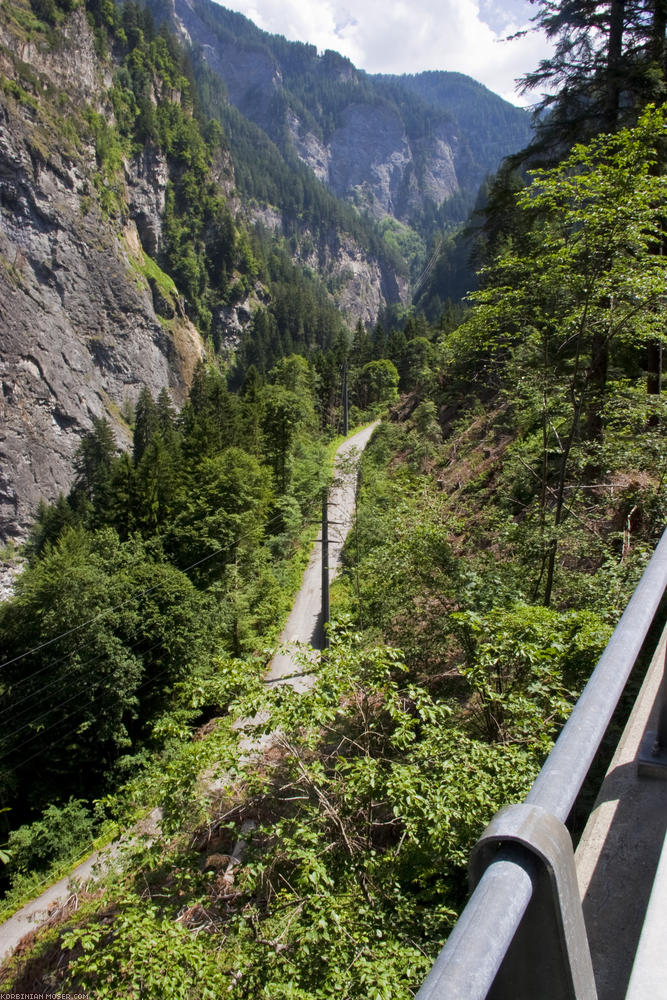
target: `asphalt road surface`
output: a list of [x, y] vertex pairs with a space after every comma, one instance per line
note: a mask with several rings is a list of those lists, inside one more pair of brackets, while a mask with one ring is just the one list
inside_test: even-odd
[[[305, 690], [314, 680], [304, 667], [295, 663], [294, 656], [300, 645], [309, 644], [320, 649], [322, 640], [321, 605], [321, 535], [316, 543], [299, 592], [281, 638], [284, 651], [275, 655], [268, 667], [267, 681], [292, 683], [296, 689]], [[340, 566], [343, 545], [354, 519], [357, 463], [378, 424], [374, 423], [346, 440], [336, 452], [334, 483], [329, 495], [329, 580], [333, 579]], [[70, 875], [51, 885], [45, 892], [18, 911], [0, 926], [0, 963], [11, 954], [25, 935], [39, 927], [61, 906], [65, 905], [72, 894], [72, 883], [85, 883], [94, 873], [95, 867], [104, 869], [117, 849], [115, 844], [97, 852], [75, 869]], [[159, 823], [159, 810], [155, 810], [144, 822], [144, 830], [128, 832], [129, 838], [141, 831], [150, 837]]]
[[[307, 667], [294, 661], [300, 648], [307, 644], [317, 649], [322, 648], [323, 634], [321, 614], [322, 559], [321, 532], [315, 544], [303, 581], [280, 639], [281, 650], [274, 656], [268, 667], [267, 680], [274, 682], [287, 681], [300, 691], [312, 685], [313, 677], [307, 673]], [[340, 567], [343, 546], [354, 519], [358, 460], [377, 426], [376, 422], [347, 439], [337, 450], [334, 473], [334, 484], [329, 493], [328, 514], [329, 525], [328, 539], [329, 582], [333, 580]]]

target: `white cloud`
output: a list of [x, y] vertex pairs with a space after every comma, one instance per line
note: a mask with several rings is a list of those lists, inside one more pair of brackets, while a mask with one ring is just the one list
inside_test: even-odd
[[314, 44], [320, 50], [333, 49], [348, 57], [357, 66], [370, 72], [404, 73], [438, 69], [466, 73], [514, 103], [524, 103], [537, 97], [520, 98], [515, 90], [514, 79], [535, 68], [548, 51], [547, 43], [541, 35], [532, 32], [517, 40], [504, 42], [503, 38], [527, 26], [532, 12], [528, 0], [364, 0], [319, 0], [305, 3], [301, 0], [236, 0], [225, 5], [244, 14], [264, 30]]

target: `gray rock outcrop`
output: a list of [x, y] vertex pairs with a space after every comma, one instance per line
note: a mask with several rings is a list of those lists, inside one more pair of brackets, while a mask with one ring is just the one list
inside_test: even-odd
[[[204, 352], [197, 330], [178, 314], [169, 323], [157, 317], [150, 287], [142, 272], [143, 250], [155, 251], [160, 238], [160, 213], [166, 179], [164, 164], [146, 157], [125, 166], [127, 215], [125, 222], [101, 215], [93, 186], [96, 164], [93, 149], [67, 135], [64, 113], [57, 121], [35, 111], [34, 103], [0, 89], [0, 540], [22, 539], [41, 499], [51, 501], [71, 486], [72, 460], [82, 434], [92, 428], [92, 417], [108, 418], [120, 443], [128, 441], [127, 417], [143, 385], [155, 395], [167, 385], [177, 403], [183, 400], [195, 365]], [[45, 82], [75, 100], [99, 100], [104, 82], [95, 59], [90, 28], [80, 10], [67, 23], [59, 56], [25, 45], [17, 55]], [[0, 38], [7, 45], [0, 59], [0, 73], [12, 79], [11, 36]], [[74, 81], [73, 90], [60, 90]]]

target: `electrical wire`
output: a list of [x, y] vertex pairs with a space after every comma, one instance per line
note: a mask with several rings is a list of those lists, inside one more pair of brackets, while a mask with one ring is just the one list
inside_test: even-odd
[[[94, 623], [113, 611], [118, 610], [130, 602], [130, 598], [128, 600], [105, 611], [70, 630], [43, 643], [24, 653], [19, 656], [0, 665], [0, 669], [10, 665], [31, 654], [88, 625]], [[64, 732], [58, 739], [52, 740], [46, 748], [42, 748], [28, 758], [24, 758], [19, 765], [23, 768], [36, 759], [43, 756], [46, 750], [51, 750], [72, 735], [68, 732]], [[90, 643], [82, 643], [69, 653], [49, 664], [25, 678], [23, 678], [17, 683], [22, 683], [37, 676], [50, 667], [57, 665], [69, 657], [71, 657], [80, 649], [90, 645]], [[13, 748], [11, 752], [19, 751], [32, 742], [40, 736], [66, 721], [73, 716], [76, 712], [70, 712], [65, 717], [60, 719], [47, 728], [34, 735], [34, 736]], [[145, 681], [135, 689], [135, 694], [158, 681], [169, 671], [166, 667], [164, 670]], [[184, 573], [204, 563], [215, 556], [220, 554], [222, 547], [215, 552], [204, 558], [195, 562], [183, 570]], [[134, 600], [150, 593], [159, 588], [160, 584], [146, 589], [133, 596]], [[39, 719], [43, 717], [51, 712], [61, 708], [78, 695], [75, 695], [53, 707]], [[88, 703], [89, 707], [108, 695], [109, 692], [107, 690], [103, 694], [91, 699]], [[104, 655], [103, 651], [87, 662], [84, 666], [89, 666]], [[265, 523], [264, 527], [267, 527], [283, 516], [279, 514]], [[145, 654], [150, 652], [162, 643], [160, 640], [143, 652]], [[319, 505], [315, 500], [307, 511], [309, 517], [312, 510]], [[41, 886], [52, 880], [48, 876], [37, 885]], [[60, 680], [62, 678], [56, 678], [51, 684], [42, 689], [42, 692]], [[250, 531], [248, 533], [238, 538], [237, 543], [250, 535]], [[140, 643], [136, 643], [128, 649], [134, 649]], [[82, 680], [86, 681], [87, 677], [83, 675]], [[17, 704], [20, 704], [27, 699], [25, 698]], [[12, 735], [15, 735], [22, 730], [18, 730]], [[306, 516], [305, 521], [310, 519]], [[12, 707], [16, 708], [16, 704]]]
[[[56, 660], [47, 663], [42, 667], [32, 673], [9, 682], [9, 687], [11, 691], [17, 688], [45, 672], [74, 657], [78, 652], [91, 646], [93, 641], [89, 639], [79, 645]], [[0, 719], [10, 713], [14, 713], [17, 707], [35, 696], [35, 692], [33, 691], [18, 700], [14, 700], [5, 708], [0, 710]], [[39, 693], [45, 692], [55, 684], [62, 682], [63, 678], [67, 676], [70, 668], [66, 667], [64, 671], [60, 673], [49, 682], [41, 687]], [[91, 658], [77, 665], [82, 669], [103, 658], [106, 654], [106, 650], [102, 650]], [[145, 641], [145, 636], [130, 644], [123, 643], [125, 650], [133, 652]]]
[[[49, 726], [42, 729], [27, 740], [23, 741], [4, 754], [0, 753], [0, 759], [4, 759], [17, 752], [57, 726], [61, 725], [68, 719], [76, 715], [77, 709], [58, 719]], [[51, 707], [42, 717], [46, 716], [63, 707], [79, 696], [81, 692], [77, 691], [74, 695]], [[89, 706], [111, 695], [113, 696], [113, 691], [107, 690], [99, 695], [88, 700], [84, 705]], [[154, 677], [149, 679], [151, 683], [156, 679], [169, 671], [167, 666], [162, 672]], [[60, 741], [48, 745], [46, 749], [50, 749]], [[23, 766], [28, 762], [22, 760], [19, 766]], [[152, 648], [156, 648], [161, 643], [157, 642]], [[140, 685], [135, 691], [139, 690], [145, 685]], [[40, 750], [40, 755], [45, 750]], [[27, 728], [30, 724], [21, 728]], [[146, 652], [150, 652], [149, 648]]]
[[[119, 610], [132, 600], [128, 600], [105, 610], [99, 614], [48, 640], [0, 664], [0, 671], [24, 658], [97, 621], [114, 611]], [[186, 573], [218, 555], [224, 550], [221, 546], [218, 550], [187, 566], [179, 571]], [[215, 458], [227, 451], [228, 446], [204, 457], [208, 459]], [[162, 584], [158, 584], [153, 587], [147, 589], [134, 597], [143, 596], [159, 588]], [[267, 522], [263, 527], [267, 527], [283, 515], [279, 514]], [[236, 543], [250, 536], [251, 531], [237, 538]]]
[[[81, 674], [74, 680], [79, 682], [76, 693], [70, 698], [52, 705], [41, 715], [30, 719], [30, 721], [19, 728], [8, 734], [3, 734], [0, 738], [0, 746], [26, 728], [33, 725], [46, 716], [66, 704], [83, 691], [90, 682], [90, 674]], [[45, 690], [57, 683], [62, 683], [64, 677], [60, 674], [51, 683], [38, 691], [26, 696], [23, 701], [29, 700], [42, 695]], [[161, 638], [152, 646], [142, 651], [142, 656], [147, 654], [163, 643]], [[91, 660], [80, 666], [85, 667], [106, 655], [105, 650]], [[140, 640], [131, 647], [124, 647], [123, 651], [131, 652], [145, 640]], [[33, 707], [29, 705], [11, 721], [16, 721]], [[5, 712], [15, 709], [14, 703]]]
[[[1, 670], [82, 629], [101, 620], [106, 616], [125, 607], [129, 604], [159, 589], [164, 583], [159, 583], [135, 594], [121, 603], [111, 606], [98, 614], [59, 634], [6, 661], [0, 665]], [[20, 679], [16, 683], [21, 683], [36, 676], [44, 670], [61, 662], [79, 650], [87, 646], [90, 642], [84, 642], [70, 652], [30, 675]], [[224, 552], [227, 547], [220, 547], [215, 551], [187, 566], [179, 571], [185, 574]], [[263, 524], [265, 528], [282, 518], [283, 514], [278, 514]], [[237, 538], [233, 544], [237, 544], [255, 533], [249, 531]], [[170, 564], [166, 564], [178, 569]]]
[[[145, 589], [132, 597], [110, 608], [51, 639], [32, 648], [0, 665], [0, 670], [24, 658], [81, 629], [102, 619], [107, 615], [124, 607], [130, 603], [157, 590], [162, 584], [160, 583]], [[51, 707], [40, 716], [23, 725], [17, 730], [2, 739], [5, 740], [10, 739], [30, 726], [68, 704], [82, 692], [80, 688], [68, 698]], [[69, 653], [50, 663], [29, 675], [16, 681], [16, 686], [36, 677], [51, 667], [55, 666], [72, 656], [79, 650], [90, 646], [91, 642], [83, 642]], [[64, 720], [62, 719], [36, 734], [28, 740], [11, 749], [10, 753], [14, 753], [32, 742], [44, 733], [51, 730], [76, 713], [72, 712], [66, 715]], [[181, 572], [186, 573], [222, 553], [226, 549], [220, 548], [185, 567]], [[279, 513], [264, 523], [264, 529], [282, 518], [283, 514]], [[235, 544], [251, 536], [255, 531], [248, 531], [237, 538]], [[103, 651], [87, 662], [88, 666], [105, 655]], [[305, 513], [309, 515], [318, 503], [314, 500]], [[148, 653], [158, 646], [162, 640], [160, 640], [143, 653]], [[63, 679], [61, 677], [55, 679], [48, 685], [42, 691]], [[21, 704], [33, 697], [29, 694], [17, 703]], [[58, 744], [64, 737], [51, 743], [47, 749]], [[84, 675], [81, 679], [84, 686], [87, 682], [88, 678]], [[42, 750], [27, 760], [32, 760], [36, 756], [41, 755], [44, 751]], [[131, 647], [127, 647], [129, 652], [140, 643], [136, 643]], [[13, 704], [5, 713], [14, 709], [17, 705]], [[29, 708], [18, 714], [20, 718]], [[146, 685], [141, 685], [135, 690], [140, 690]], [[22, 761], [23, 766], [28, 761]], [[306, 517], [306, 521], [310, 518]]]
[[[63, 632], [0, 664], [0, 671], [7, 667], [76, 632], [87, 626], [95, 623], [115, 611], [122, 609], [132, 600], [146, 595], [158, 589], [163, 584], [157, 584], [112, 607], [108, 608], [96, 615]], [[180, 570], [186, 574], [191, 570], [220, 554], [225, 550], [221, 547], [215, 551]], [[211, 459], [217, 457], [228, 450], [228, 446], [205, 457]], [[283, 514], [278, 514], [265, 523], [265, 528], [281, 518]], [[248, 532], [237, 539], [235, 544], [250, 536], [253, 532]], [[71, 654], [66, 654], [55, 662], [51, 665], [55, 665]], [[44, 667], [27, 678], [33, 677], [48, 667]], [[88, 644], [83, 643], [72, 652]]]
[[[11, 713], [14, 718], [16, 709], [27, 701], [33, 700], [37, 692], [33, 691], [12, 703], [5, 708], [0, 710], [0, 719]], [[16, 683], [17, 687], [21, 684], [37, 676], [42, 673], [50, 667], [55, 666], [64, 661], [73, 657], [76, 650], [64, 655], [58, 660], [43, 667], [31, 675], [20, 679]], [[66, 671], [57, 675], [48, 683], [41, 686], [38, 693], [41, 695], [55, 685], [62, 683], [64, 677], [69, 667]], [[104, 656], [106, 652], [102, 651], [94, 657], [82, 664], [83, 667], [90, 666]], [[133, 646], [125, 648], [133, 649], [143, 640], [141, 640]], [[88, 644], [82, 644], [79, 648], [83, 648]], [[19, 715], [25, 714], [22, 710]]]
[[[19, 661], [24, 658], [72, 634], [89, 625], [94, 624], [113, 612], [121, 609], [129, 604], [138, 597], [144, 596], [157, 590], [163, 583], [159, 583], [151, 587], [147, 588], [139, 594], [127, 599], [119, 604], [106, 609], [93, 617], [50, 639], [1, 664], [0, 670]], [[186, 573], [190, 570], [204, 563], [224, 551], [222, 547], [197, 561], [181, 571]]]
[[[65, 705], [69, 703], [81, 693], [81, 689], [78, 689], [75, 693], [68, 698], [51, 707], [40, 716], [25, 724], [8, 736], [3, 737], [0, 742], [10, 739], [31, 725], [61, 708]], [[87, 625], [92, 624], [102, 618], [106, 614], [123, 607], [130, 603], [131, 600], [135, 600], [144, 596], [158, 589], [163, 584], [158, 584], [152, 587], [147, 588], [120, 604], [108, 609], [76, 627], [81, 628]], [[16, 682], [17, 685], [26, 682], [40, 674], [51, 666], [57, 665], [69, 657], [73, 656], [77, 651], [90, 645], [90, 641], [81, 644], [69, 653], [25, 677]], [[42, 643], [13, 660], [9, 661], [2, 665], [3, 667], [15, 662], [23, 657], [40, 650], [50, 643], [65, 637], [77, 629], [71, 629], [49, 641], [49, 643]], [[191, 564], [181, 571], [185, 573], [198, 566], [224, 551], [222, 547], [214, 552]], [[51, 726], [32, 737], [28, 740], [11, 749], [11, 753], [18, 751], [24, 746], [30, 743], [44, 732], [48, 731], [65, 720], [60, 720]], [[266, 522], [264, 527], [267, 527], [282, 518], [282, 514], [277, 514]], [[84, 664], [89, 666], [104, 655], [103, 651]], [[249, 531], [240, 536], [236, 541], [237, 543], [251, 536], [254, 532]], [[162, 638], [151, 647], [142, 653], [148, 653], [161, 644]], [[44, 690], [56, 683], [62, 680], [62, 674], [61, 677], [55, 678]], [[88, 681], [88, 676], [82, 676], [83, 687]], [[140, 644], [141, 640], [131, 647], [125, 647], [130, 651]], [[33, 697], [32, 694], [25, 697], [18, 705]], [[14, 704], [4, 711], [13, 711], [16, 706]], [[315, 506], [315, 500], [309, 509], [306, 510], [308, 514]], [[18, 715], [21, 716], [25, 714], [25, 711], [29, 711], [29, 707]], [[76, 713], [70, 713], [64, 718], [66, 719]], [[56, 745], [59, 741], [49, 745], [49, 747]], [[0, 752], [0, 759], [3, 759], [3, 754]], [[142, 685], [136, 690], [141, 690]]]
[[[51, 750], [65, 739], [71, 737], [71, 732], [65, 732], [61, 737], [53, 741], [46, 747], [41, 749], [28, 758], [22, 760], [19, 766], [23, 767], [37, 758], [42, 756], [46, 750]], [[136, 690], [139, 691], [160, 679], [168, 672], [167, 667], [165, 669], [139, 686]], [[91, 706], [97, 701], [101, 700], [101, 696], [90, 701]], [[21, 749], [21, 747], [27, 745], [31, 740], [25, 742], [15, 749]], [[76, 713], [70, 713], [65, 718], [70, 717]], [[59, 722], [53, 725], [61, 724]], [[42, 734], [36, 734], [36, 737]], [[49, 729], [54, 728], [52, 725]]]

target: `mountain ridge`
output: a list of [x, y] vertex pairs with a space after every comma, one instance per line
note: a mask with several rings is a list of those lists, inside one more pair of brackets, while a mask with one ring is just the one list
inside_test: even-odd
[[[207, 356], [234, 370], [234, 384], [241, 385], [247, 364], [266, 371], [282, 354], [327, 351], [357, 323], [370, 328], [391, 308], [400, 315], [410, 305], [410, 284], [421, 272], [441, 228], [459, 225], [466, 202], [455, 170], [471, 152], [455, 135], [457, 126], [448, 110], [430, 106], [390, 80], [379, 84], [338, 54], [268, 36], [242, 17], [200, 0], [151, 0], [146, 6], [128, 1], [123, 6], [78, 0], [7, 0], [0, 16], [0, 255], [2, 407], [0, 532], [4, 540], [24, 538], [40, 499], [51, 500], [71, 487], [76, 446], [97, 419], [109, 419], [120, 444], [127, 441], [136, 397], [145, 386], [154, 396], [168, 386], [177, 405], [184, 401], [196, 362]], [[230, 102], [226, 82], [212, 70], [194, 30], [187, 36], [194, 45], [186, 54], [169, 31], [156, 32], [149, 11], [160, 20], [186, 15], [203, 38], [216, 41], [209, 24], [223, 22], [248, 36], [242, 46], [229, 30], [220, 37], [237, 56], [230, 82], [259, 118], [269, 111], [268, 132]]]
[[[423, 212], [431, 213], [452, 196], [464, 191], [467, 201], [456, 221], [462, 222], [486, 173], [495, 171], [503, 157], [528, 142], [531, 116], [462, 74], [430, 71], [410, 77], [370, 74], [356, 68], [349, 59], [329, 49], [320, 55], [314, 46], [264, 32], [245, 16], [207, 0], [147, 0], [147, 5], [158, 21], [169, 20], [184, 39], [201, 50], [205, 61], [225, 82], [230, 102], [271, 136], [284, 153], [292, 150], [336, 194], [377, 219], [392, 216], [402, 223], [414, 223]], [[478, 136], [462, 118], [463, 94], [474, 96]], [[488, 120], [501, 112], [503, 136], [489, 139], [492, 131], [478, 110], [486, 101]], [[491, 156], [484, 150], [493, 145]]]

